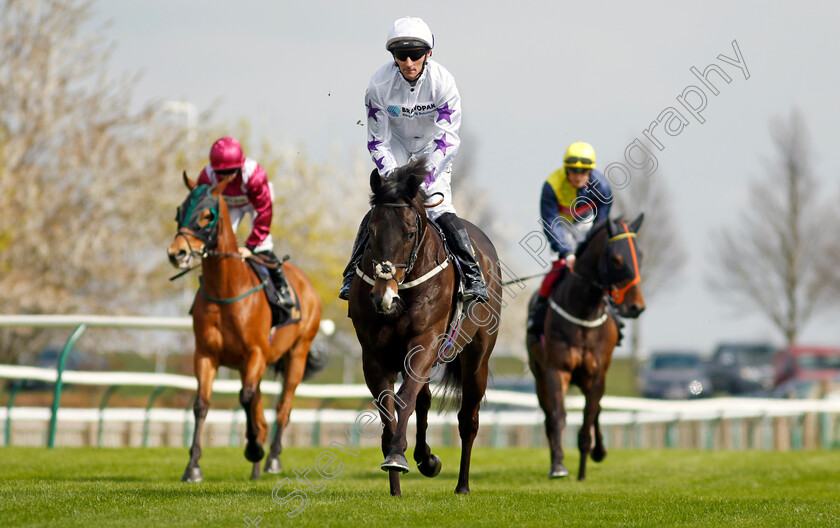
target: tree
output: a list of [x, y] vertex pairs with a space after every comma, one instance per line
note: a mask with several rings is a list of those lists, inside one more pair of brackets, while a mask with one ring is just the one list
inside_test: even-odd
[[[180, 183], [172, 176], [186, 132], [184, 127], [171, 126], [158, 103], [150, 103], [137, 112], [130, 111], [131, 87], [135, 79], [128, 76], [114, 82], [107, 72], [111, 49], [101, 33], [82, 35], [81, 29], [91, 16], [91, 3], [74, 0], [29, 1], [8, 0], [0, 13], [0, 211], [0, 303], [5, 313], [62, 313], [106, 310], [116, 312], [153, 302], [169, 295], [165, 278], [163, 226], [172, 217]], [[35, 332], [9, 330], [0, 332], [0, 362], [15, 362], [24, 340], [30, 349], [40, 346]]]
[[830, 249], [836, 232], [825, 227], [832, 225], [832, 213], [819, 202], [818, 184], [809, 165], [812, 155], [804, 119], [795, 109], [787, 121], [775, 119], [771, 127], [771, 136], [779, 158], [767, 167], [767, 177], [750, 185], [749, 207], [742, 211], [734, 227], [720, 229], [716, 238], [716, 258], [712, 262], [714, 275], [708, 279], [712, 287], [741, 306], [754, 309], [768, 319], [790, 345], [795, 343], [803, 327], [821, 309], [837, 301], [827, 286], [831, 281], [831, 270], [836, 269], [836, 260], [832, 260]]

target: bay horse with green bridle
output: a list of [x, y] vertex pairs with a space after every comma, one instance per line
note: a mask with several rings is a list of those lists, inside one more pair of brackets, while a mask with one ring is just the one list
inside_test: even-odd
[[300, 320], [272, 330], [272, 312], [263, 289], [265, 285], [247, 262], [240, 257], [227, 206], [221, 195], [230, 180], [223, 180], [214, 187], [198, 185], [184, 173], [183, 179], [190, 192], [177, 211], [178, 231], [168, 250], [169, 260], [176, 268], [189, 269], [195, 257], [201, 260], [201, 286], [192, 308], [193, 326], [195, 339], [194, 370], [199, 385], [194, 405], [195, 427], [189, 462], [181, 480], [191, 482], [202, 481], [203, 475], [199, 464], [202, 430], [208, 410], [213, 382], [220, 364], [239, 371], [242, 385], [238, 398], [247, 415], [245, 458], [253, 464], [251, 479], [259, 479], [268, 427], [264, 414], [260, 384], [267, 365], [283, 361], [283, 389], [277, 405], [276, 428], [264, 469], [268, 473], [281, 473], [282, 434], [288, 424], [295, 390], [303, 377], [311, 344], [318, 331], [321, 317], [321, 302], [310, 280], [297, 266], [288, 262], [282, 264], [287, 279], [298, 298], [300, 310], [291, 318]]

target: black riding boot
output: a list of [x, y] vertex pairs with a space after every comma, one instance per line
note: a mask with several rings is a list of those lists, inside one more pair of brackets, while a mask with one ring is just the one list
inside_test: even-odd
[[462, 301], [474, 299], [480, 302], [489, 302], [489, 297], [486, 284], [473, 247], [466, 228], [459, 217], [453, 213], [444, 213], [437, 219], [437, 223], [442, 229], [450, 247], [458, 260], [464, 276], [465, 284]]
[[290, 287], [287, 281], [283, 270], [282, 263], [272, 251], [262, 251], [258, 254], [267, 257], [278, 265], [274, 268], [266, 266], [270, 278], [278, 293], [280, 302], [284, 306], [290, 308], [295, 307], [295, 301], [290, 291]]
[[544, 333], [544, 324], [547, 312], [549, 302], [548, 298], [537, 295], [537, 299], [529, 315], [529, 318], [527, 324], [527, 333], [539, 335]]
[[349, 299], [351, 285], [355, 274], [355, 269], [363, 254], [368, 241], [368, 223], [371, 212], [369, 210], [362, 220], [355, 238], [350, 260], [343, 273], [343, 283], [337, 296], [344, 301]]

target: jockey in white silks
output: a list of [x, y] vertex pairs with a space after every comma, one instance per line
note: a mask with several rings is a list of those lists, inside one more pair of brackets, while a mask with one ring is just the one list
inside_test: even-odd
[[[465, 226], [457, 216], [452, 202], [451, 183], [452, 162], [460, 146], [459, 130], [461, 121], [460, 96], [453, 76], [442, 66], [430, 58], [434, 41], [430, 30], [422, 19], [407, 17], [396, 20], [385, 44], [394, 60], [380, 68], [373, 76], [365, 94], [368, 135], [367, 147], [380, 175], [385, 179], [394, 169], [425, 155], [429, 172], [423, 185], [428, 204], [437, 204], [427, 210], [428, 216], [440, 226], [464, 273], [464, 300], [488, 301], [486, 285]], [[367, 243], [368, 213], [364, 218], [358, 232], [339, 296], [347, 300], [355, 270]]]

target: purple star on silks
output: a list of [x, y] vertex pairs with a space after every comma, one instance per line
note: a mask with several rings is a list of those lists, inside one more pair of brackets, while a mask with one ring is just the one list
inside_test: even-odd
[[435, 180], [435, 176], [434, 176], [436, 168], [432, 168], [428, 175], [427, 176], [424, 181], [426, 187], [430, 186]]
[[373, 118], [374, 122], [378, 122], [378, 118], [377, 118], [376, 114], [382, 110], [379, 109], [374, 107], [370, 101], [368, 101], [367, 105], [366, 105], [368, 110], [367, 114], [367, 118]]
[[446, 155], [446, 151], [447, 147], [455, 146], [451, 144], [446, 141], [446, 134], [444, 133], [441, 139], [435, 139], [434, 142], [436, 146], [435, 150], [441, 150], [444, 156]]
[[384, 155], [382, 158], [376, 159], [374, 156], [374, 161], [377, 167], [377, 169], [381, 169], [380, 170], [384, 167], [384, 163], [381, 162], [384, 160]]
[[451, 114], [455, 111], [448, 108], [448, 102], [441, 107], [436, 109], [438, 114], [436, 122], [446, 119], [445, 120], [451, 124]]
[[375, 140], [368, 141], [367, 144], [367, 149], [370, 151], [376, 151], [379, 144], [383, 143], [374, 139]]

